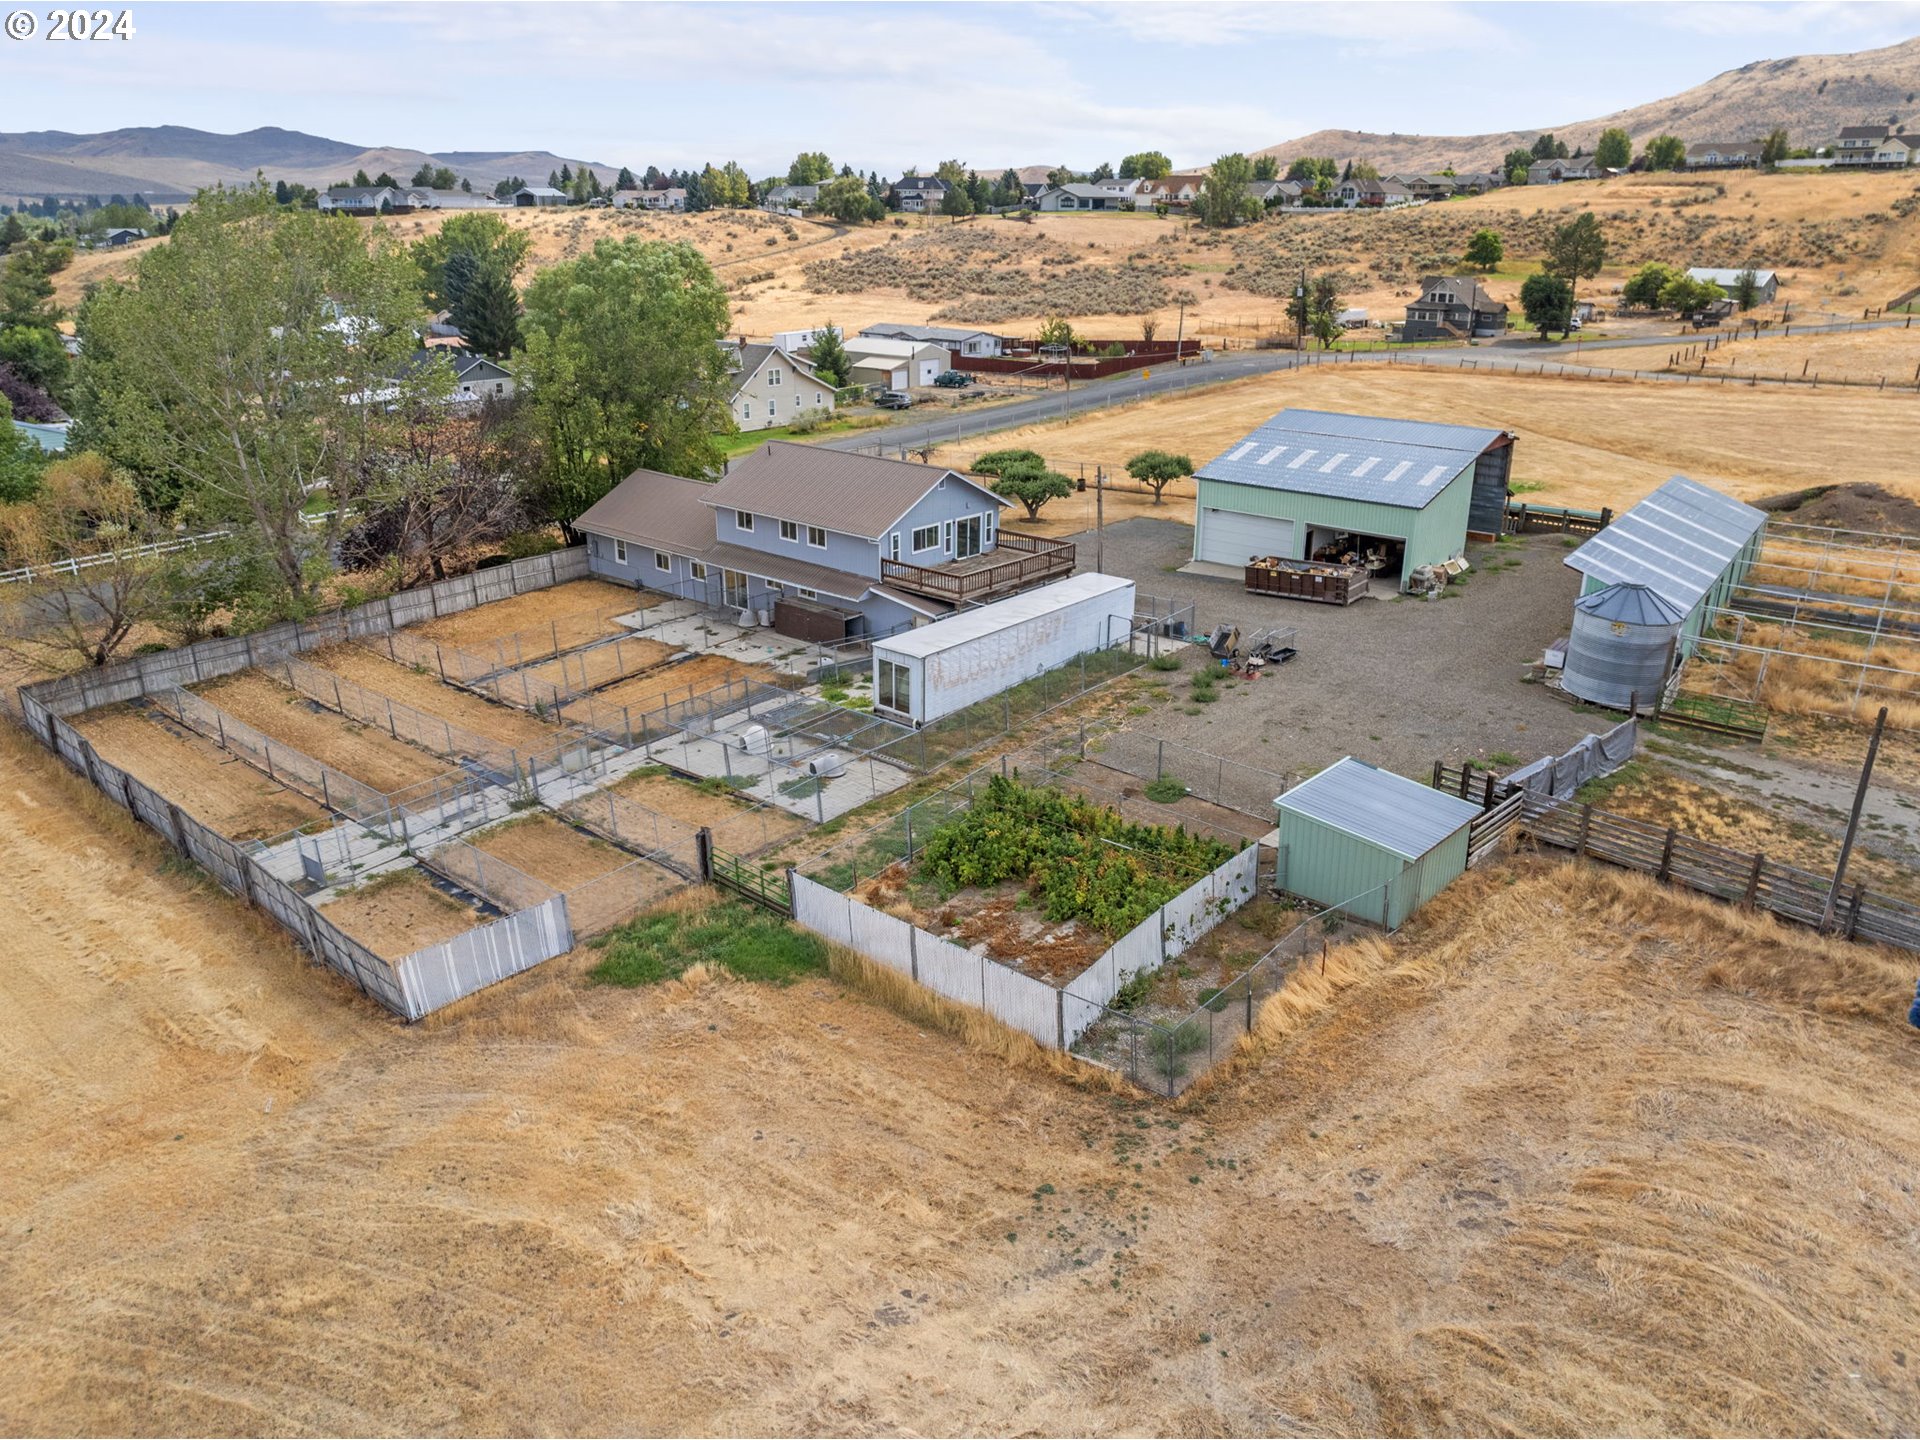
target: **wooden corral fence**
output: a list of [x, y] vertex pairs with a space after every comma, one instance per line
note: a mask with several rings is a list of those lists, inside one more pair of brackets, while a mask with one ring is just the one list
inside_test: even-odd
[[[1434, 787], [1482, 802], [1490, 817], [1518, 799], [1516, 829], [1539, 844], [1652, 876], [1657, 880], [1816, 928], [1821, 925], [1832, 877], [1782, 864], [1761, 853], [1737, 851], [1666, 827], [1608, 812], [1582, 802], [1562, 801], [1505, 786], [1490, 775], [1435, 764]], [[1841, 887], [1831, 928], [1835, 935], [1920, 951], [1920, 906], [1869, 890], [1857, 882]]]
[[1505, 529], [1508, 534], [1549, 533], [1588, 535], [1597, 533], [1611, 524], [1614, 513], [1610, 507], [1595, 511], [1562, 507], [1536, 506], [1510, 500], [1506, 506]]

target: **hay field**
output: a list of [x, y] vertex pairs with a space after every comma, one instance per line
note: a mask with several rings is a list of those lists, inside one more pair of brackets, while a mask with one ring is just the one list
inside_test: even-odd
[[223, 836], [236, 841], [274, 838], [296, 828], [328, 822], [324, 809], [225, 752], [214, 743], [157, 714], [144, 713], [124, 704], [92, 710], [73, 719], [74, 726], [93, 744], [99, 757], [138, 779]]
[[[1544, 504], [1623, 509], [1678, 472], [1749, 500], [1832, 482], [1834, 454], [1848, 455], [1847, 479], [1880, 483], [1898, 494], [1920, 497], [1920, 475], [1911, 462], [1912, 400], [1852, 391], [1791, 392], [1735, 388], [1688, 389], [1668, 382], [1602, 382], [1573, 378], [1479, 374], [1412, 366], [1346, 365], [1263, 376], [940, 448], [935, 461], [961, 466], [983, 450], [1028, 445], [1054, 461], [1099, 462], [1116, 469], [1141, 448], [1176, 448], [1201, 466], [1282, 408], [1290, 406], [1380, 414], [1510, 429], [1518, 435], [1513, 474], [1522, 498]], [[1027, 529], [1016, 508], [1007, 513], [1006, 524]], [[1191, 520], [1190, 503], [1178, 517]]]
[[452, 762], [311, 702], [291, 688], [257, 671], [246, 671], [194, 688], [195, 693], [274, 740], [279, 741], [386, 794], [435, 778], [452, 768]]
[[1139, 1104], [972, 1051], [925, 1012], [908, 1021], [824, 978], [779, 990], [700, 977], [634, 993], [582, 987], [587, 955], [564, 958], [412, 1030], [387, 1020], [240, 907], [159, 866], [159, 846], [11, 732], [0, 739], [15, 785], [0, 788], [0, 853], [20, 882], [0, 891], [0, 925], [26, 942], [0, 974], [0, 1080], [12, 1155], [0, 1182], [9, 1306], [0, 1321], [0, 1423], [10, 1430], [918, 1432], [1912, 1431], [1920, 1422], [1908, 1337], [1920, 1329], [1910, 1171], [1920, 1132], [1909, 1094], [1920, 1062], [1894, 1017], [1911, 970], [1596, 870], [1527, 867], [1463, 881], [1391, 949], [1338, 953], [1261, 1017], [1272, 1050], [1179, 1109]]
[[1676, 336], [1665, 344], [1572, 352], [1556, 356], [1565, 362], [1603, 369], [1684, 370], [1697, 374], [1799, 380], [1804, 378], [1849, 381], [1865, 384], [1912, 387], [1920, 383], [1920, 329], [1898, 328], [1819, 334], [1771, 335], [1727, 341], [1708, 352], [1669, 363], [1675, 356], [1700, 340]]
[[[1508, 261], [1486, 281], [1491, 294], [1513, 303], [1554, 225], [1587, 208], [1599, 215], [1611, 239], [1609, 265], [1591, 285], [1610, 293], [1644, 260], [1731, 265], [1748, 261], [1781, 272], [1796, 313], [1816, 309], [1855, 314], [1908, 288], [1920, 266], [1920, 221], [1908, 176], [1886, 175], [1636, 175], [1563, 186], [1520, 187], [1382, 214], [1296, 213], [1223, 235], [1211, 235], [1185, 218], [1144, 213], [1035, 216], [1032, 221], [986, 217], [963, 222], [904, 216], [855, 229], [746, 211], [677, 216], [604, 211], [502, 210], [504, 220], [533, 234], [530, 270], [577, 257], [601, 237], [687, 240], [701, 250], [730, 291], [733, 331], [760, 338], [829, 321], [854, 329], [879, 321], [973, 323], [1024, 334], [1054, 311], [1070, 317], [1085, 334], [1136, 336], [1143, 314], [1153, 314], [1164, 337], [1174, 333], [1181, 289], [1193, 294], [1185, 315], [1188, 336], [1245, 338], [1274, 329], [1301, 263], [1349, 276], [1348, 303], [1396, 321], [1423, 272], [1453, 269], [1471, 231], [1488, 225], [1506, 236]], [[821, 287], [806, 266], [927, 237], [936, 239], [931, 264], [967, 268], [948, 242], [990, 241], [995, 251], [1035, 243], [1054, 258], [1043, 264], [1040, 249], [936, 293], [923, 285], [865, 284], [837, 291]], [[130, 273], [134, 254], [116, 250], [81, 257], [55, 280], [61, 305], [76, 305], [88, 282]], [[438, 229], [445, 216], [416, 214], [383, 222], [408, 244]], [[1011, 270], [1026, 278], [1024, 305], [1007, 305]], [[1082, 276], [1073, 284], [1051, 285], [1069, 270]]]

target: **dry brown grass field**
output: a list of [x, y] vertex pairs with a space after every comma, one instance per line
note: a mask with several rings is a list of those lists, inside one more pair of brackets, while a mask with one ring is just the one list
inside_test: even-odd
[[195, 688], [197, 694], [262, 733], [359, 780], [386, 795], [444, 774], [453, 762], [332, 711], [321, 709], [296, 691], [260, 672], [247, 671]]
[[1773, 334], [1722, 343], [1712, 350], [1684, 357], [1683, 352], [1701, 341], [1677, 337], [1664, 344], [1566, 353], [1555, 358], [1594, 367], [1645, 371], [1684, 370], [1707, 375], [1731, 375], [1779, 380], [1824, 379], [1912, 388], [1920, 383], [1920, 329], [1901, 328], [1804, 335]]
[[628, 632], [611, 617], [646, 607], [656, 599], [623, 585], [595, 579], [574, 581], [545, 589], [528, 592], [406, 628], [406, 634], [417, 634], [440, 645], [476, 649], [521, 632], [546, 631], [550, 642], [556, 632], [562, 649]]
[[[1224, 235], [1211, 235], [1183, 217], [1144, 213], [950, 221], [912, 217], [854, 229], [745, 211], [678, 216], [601, 211], [504, 211], [505, 219], [536, 237], [530, 264], [536, 269], [583, 254], [602, 236], [686, 240], [699, 247], [732, 293], [733, 331], [761, 337], [830, 320], [853, 329], [882, 320], [920, 323], [938, 318], [1026, 334], [1051, 312], [1068, 315], [1085, 334], [1135, 336], [1144, 313], [1156, 316], [1163, 337], [1175, 331], [1178, 291], [1191, 291], [1187, 335], [1247, 338], [1273, 329], [1301, 263], [1349, 275], [1349, 302], [1395, 320], [1422, 273], [1457, 268], [1468, 235], [1485, 225], [1504, 233], [1509, 259], [1486, 283], [1495, 297], [1513, 301], [1553, 225], [1586, 208], [1600, 216], [1613, 242], [1607, 267], [1592, 285], [1609, 291], [1647, 259], [1686, 264], [1755, 264], [1781, 272], [1795, 309], [1856, 313], [1910, 287], [1920, 269], [1920, 214], [1912, 207], [1913, 180], [1901, 175], [1640, 175], [1562, 186], [1519, 187], [1386, 214], [1296, 213]], [[137, 248], [82, 256], [56, 279], [61, 304], [74, 305], [89, 282], [129, 273]], [[846, 271], [876, 279], [836, 288], [808, 265], [910, 243], [910, 283], [882, 283], [894, 270], [884, 256]], [[415, 215], [385, 221], [401, 241], [412, 242], [439, 228], [443, 216]]]
[[[1605, 382], [1574, 378], [1463, 373], [1433, 368], [1363, 363], [1250, 378], [1163, 399], [941, 447], [934, 459], [962, 466], [982, 451], [1025, 444], [1058, 463], [1103, 463], [1112, 471], [1141, 448], [1176, 448], [1201, 466], [1277, 411], [1288, 406], [1382, 414], [1508, 429], [1518, 434], [1513, 473], [1523, 499], [1545, 504], [1622, 509], [1681, 472], [1748, 501], [1834, 481], [1833, 455], [1848, 456], [1846, 479], [1877, 482], [1898, 494], [1920, 497], [1920, 474], [1910, 460], [1914, 399], [1851, 391], [1792, 392], [1737, 387], [1685, 388], [1669, 382]], [[1064, 502], [1063, 515], [1090, 518], [1091, 495]], [[1138, 513], [1152, 498], [1123, 491], [1124, 515]], [[1005, 522], [1015, 528], [1034, 528], [1012, 507]], [[1168, 517], [1192, 520], [1191, 500]], [[1783, 428], [1790, 428], [1795, 443], [1782, 444]], [[1058, 527], [1051, 506], [1041, 517]]]
[[1075, 1086], [977, 1026], [956, 1037], [932, 1008], [904, 1018], [826, 977], [777, 989], [702, 976], [631, 993], [582, 985], [591, 952], [563, 958], [412, 1030], [384, 1018], [257, 917], [178, 869], [156, 841], [12, 731], [0, 801], [0, 926], [17, 941], [0, 979], [0, 1097], [11, 1157], [0, 1182], [2, 1425], [12, 1431], [1234, 1432], [1685, 1431], [1712, 1433], [1911, 1432], [1920, 1422], [1910, 1338], [1920, 1327], [1912, 1170], [1920, 1061], [1898, 1018], [1911, 967], [1610, 873], [1523, 862], [1460, 882], [1393, 944], [1345, 948], [1298, 976], [1260, 1017], [1265, 1047], [1179, 1108]]

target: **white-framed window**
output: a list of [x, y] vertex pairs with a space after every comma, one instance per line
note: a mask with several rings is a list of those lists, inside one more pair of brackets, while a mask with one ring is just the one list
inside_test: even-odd
[[780, 582], [769, 579], [765, 582], [769, 591], [775, 594], [779, 594], [784, 593], [785, 586]]
[[780, 538], [784, 541], [797, 542], [799, 538], [799, 527], [797, 523], [789, 520], [778, 521]]
[[807, 529], [807, 543], [810, 547], [824, 549], [827, 545], [826, 530], [822, 527], [809, 525]]
[[897, 562], [901, 559], [901, 542], [899, 532], [891, 532], [889, 537], [890, 559]]
[[692, 580], [704, 582], [708, 577], [708, 569], [705, 562], [690, 562], [690, 572]]
[[984, 538], [986, 548], [992, 548], [994, 544], [997, 519], [996, 513], [990, 510], [985, 513]]
[[740, 510], [736, 510], [735, 514], [737, 530], [751, 532], [754, 528], [754, 517], [752, 513]]
[[627, 547], [625, 541], [617, 539], [614, 542], [614, 556], [617, 563], [625, 564], [627, 560]]
[[[916, 553], [937, 548], [939, 541], [939, 531], [936, 525], [917, 527], [912, 534], [912, 548]], [[898, 536], [894, 536], [896, 553], [894, 558], [898, 559]]]
[[767, 413], [769, 418], [773, 418], [777, 416], [777, 399], [769, 398], [767, 405]]
[[810, 588], [800, 587], [795, 590], [798, 597], [810, 600], [817, 599], [817, 591]]
[[949, 554], [953, 553], [953, 524], [952, 520], [947, 520], [944, 525], [943, 553]]
[[911, 713], [911, 672], [906, 665], [882, 659], [877, 661], [876, 705], [903, 713]]
[[767, 384], [771, 387], [777, 386], [781, 384], [782, 376], [783, 372], [777, 367], [768, 370]]
[[656, 551], [654, 555], [655, 566], [658, 571], [671, 573], [672, 568], [672, 557], [665, 552]]

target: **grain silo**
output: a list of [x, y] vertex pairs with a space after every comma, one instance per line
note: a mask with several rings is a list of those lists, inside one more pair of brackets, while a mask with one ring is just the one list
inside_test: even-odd
[[1606, 586], [1576, 600], [1561, 684], [1569, 694], [1593, 703], [1624, 711], [1637, 699], [1642, 706], [1653, 706], [1670, 673], [1686, 612], [1644, 584], [1621, 582]]

